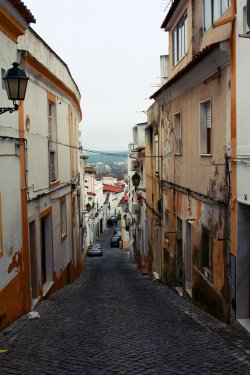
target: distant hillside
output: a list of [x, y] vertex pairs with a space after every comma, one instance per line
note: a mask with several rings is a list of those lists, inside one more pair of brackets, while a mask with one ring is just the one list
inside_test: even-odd
[[89, 159], [85, 160], [85, 164], [99, 162], [110, 165], [111, 164], [114, 162], [127, 161], [128, 155], [128, 151], [120, 151], [115, 152], [109, 151], [104, 151], [99, 153], [85, 152], [85, 154], [88, 158]]

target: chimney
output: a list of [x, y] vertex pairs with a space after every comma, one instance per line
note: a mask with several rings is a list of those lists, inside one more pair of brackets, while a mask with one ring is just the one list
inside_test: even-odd
[[162, 87], [167, 81], [168, 79], [169, 58], [169, 55], [161, 55], [160, 58], [160, 83]]

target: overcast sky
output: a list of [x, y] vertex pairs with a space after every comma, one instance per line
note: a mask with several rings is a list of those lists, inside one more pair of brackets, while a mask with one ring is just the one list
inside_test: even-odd
[[36, 19], [36, 24], [30, 25], [62, 59], [67, 65], [81, 93], [81, 105], [83, 113], [83, 119], [80, 125], [82, 143], [84, 148], [94, 150], [105, 150], [114, 151], [127, 150], [129, 144], [132, 140], [132, 127], [138, 123], [146, 121], [146, 116], [143, 112], [151, 105], [152, 101], [147, 98], [157, 90], [156, 86], [159, 82], [160, 70], [160, 55], [168, 53], [168, 40], [167, 33], [160, 28], [166, 14], [164, 11], [170, 0], [41, 0], [22, 0], [29, 9]]

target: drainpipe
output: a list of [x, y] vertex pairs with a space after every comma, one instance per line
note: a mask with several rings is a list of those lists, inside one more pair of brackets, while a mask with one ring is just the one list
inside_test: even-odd
[[230, 16], [227, 17], [220, 20], [215, 21], [212, 26], [215, 28], [229, 23], [233, 23], [235, 21], [236, 17], [236, 0], [231, 0], [231, 5], [230, 10], [231, 8]]
[[[231, 221], [230, 225], [231, 235], [230, 253], [236, 256], [237, 248], [237, 207], [236, 203], [237, 191], [236, 185], [237, 181], [237, 175], [236, 164], [233, 160], [235, 159], [236, 155], [236, 139], [237, 135], [236, 130], [236, 69], [236, 32], [235, 28], [236, 12], [236, 0], [231, 0], [231, 15], [224, 19], [217, 21], [213, 24], [213, 27], [218, 27], [226, 24], [231, 22], [232, 26], [230, 56], [230, 69], [231, 91], [231, 135], [230, 139], [231, 143], [231, 204]], [[230, 265], [230, 258], [228, 263]]]

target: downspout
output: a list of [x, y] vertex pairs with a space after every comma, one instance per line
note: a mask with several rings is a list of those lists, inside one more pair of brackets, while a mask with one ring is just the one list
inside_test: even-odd
[[[29, 311], [31, 305], [30, 286], [30, 280], [29, 276], [30, 268], [29, 245], [28, 224], [28, 206], [26, 193], [27, 189], [26, 182], [26, 173], [27, 169], [26, 164], [26, 148], [25, 142], [21, 142], [20, 149], [20, 163], [21, 185], [21, 198], [22, 230], [22, 240], [23, 244], [22, 253], [22, 259], [23, 263], [21, 269], [21, 273], [23, 300], [23, 311], [25, 312]], [[19, 133], [19, 137], [23, 140], [25, 135], [24, 124], [24, 106], [23, 101], [19, 107], [18, 115]]]
[[[230, 10], [231, 8], [230, 16], [227, 17], [219, 20], [215, 21], [212, 26], [215, 28], [229, 23], [233, 23], [235, 21], [236, 17], [236, 0], [231, 0], [231, 5]], [[233, 31], [232, 33], [232, 38], [233, 36]]]
[[[218, 27], [232, 22], [231, 46], [230, 51], [230, 67], [231, 89], [231, 160], [233, 161], [236, 156], [236, 33], [235, 29], [236, 11], [236, 0], [231, 0], [231, 15], [225, 19], [219, 20], [214, 22], [213, 27]], [[236, 186], [236, 163], [232, 161], [231, 166], [231, 249], [231, 253], [236, 257], [237, 241], [237, 210], [236, 199], [237, 195]]]
[[[237, 253], [237, 206], [236, 202], [237, 192], [237, 176], [236, 163], [232, 160], [235, 160], [236, 152], [236, 125], [237, 127], [236, 120], [236, 32], [235, 28], [236, 12], [236, 0], [231, 0], [231, 15], [227, 18], [223, 20], [215, 22], [213, 26], [215, 27], [223, 25], [230, 23], [232, 24], [230, 56], [230, 70], [231, 92], [231, 133], [230, 137], [231, 145], [231, 207], [230, 217], [231, 221], [229, 225], [230, 231], [230, 236], [231, 244], [229, 245], [230, 253], [236, 257]], [[230, 283], [228, 278], [229, 283], [228, 288], [231, 301], [231, 306], [233, 306], [232, 301], [233, 303], [232, 296], [230, 290]], [[231, 258], [228, 258], [228, 264], [231, 268]], [[230, 185], [229, 190], [230, 192]]]

